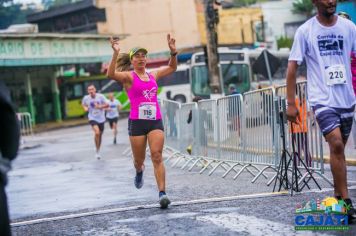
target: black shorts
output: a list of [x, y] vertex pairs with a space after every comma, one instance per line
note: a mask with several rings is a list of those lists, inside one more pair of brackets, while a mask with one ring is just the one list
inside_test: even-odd
[[129, 136], [139, 136], [146, 135], [150, 132], [154, 130], [160, 130], [164, 131], [162, 120], [142, 120], [136, 119], [138, 120], [133, 120], [129, 119], [128, 122], [128, 130]]
[[93, 120], [89, 120], [89, 124], [92, 126], [96, 126], [95, 125], [99, 127], [99, 129], [103, 134], [104, 128], [105, 121], [104, 123], [98, 123], [98, 122]]
[[108, 121], [111, 129], [113, 128], [113, 124], [116, 123], [117, 123], [118, 119], [118, 117], [114, 117], [116, 118], [107, 118]]

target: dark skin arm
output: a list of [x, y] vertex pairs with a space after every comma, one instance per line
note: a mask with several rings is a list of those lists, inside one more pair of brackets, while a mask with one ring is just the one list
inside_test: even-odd
[[287, 76], [287, 104], [288, 104], [286, 112], [287, 118], [290, 122], [297, 123], [298, 115], [298, 110], [295, 103], [296, 80], [296, 74], [298, 66], [297, 62], [295, 61], [289, 61], [288, 65]]

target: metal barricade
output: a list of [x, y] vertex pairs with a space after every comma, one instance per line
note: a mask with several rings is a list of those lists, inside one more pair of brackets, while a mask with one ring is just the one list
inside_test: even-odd
[[178, 113], [180, 109], [180, 103], [173, 101], [167, 100], [163, 100], [161, 109], [162, 113], [162, 119], [164, 127], [165, 133], [165, 144], [177, 150], [179, 150], [180, 147], [179, 142], [179, 125], [180, 125]]
[[[301, 160], [297, 162], [298, 168], [305, 169], [301, 162], [302, 160], [308, 168], [309, 169], [314, 171], [330, 184], [333, 184], [324, 175], [324, 161], [323, 156], [322, 135], [310, 106], [308, 105], [307, 98], [307, 81], [302, 81], [296, 83], [296, 96], [295, 101], [299, 113], [298, 118], [298, 123], [296, 124], [287, 123], [286, 134], [288, 134], [286, 139], [287, 143], [287, 149], [289, 153], [293, 154], [293, 145], [294, 147], [294, 154], [299, 156]], [[286, 85], [282, 86], [276, 87], [276, 95], [286, 98]], [[308, 173], [305, 173], [300, 181], [303, 181], [307, 177]]]
[[278, 159], [276, 141], [275, 107], [274, 102], [274, 98], [275, 96], [273, 87], [249, 92], [243, 95], [244, 104], [243, 109], [244, 134], [243, 138], [246, 155], [245, 160], [246, 163], [266, 165], [267, 166], [273, 166], [277, 165]]
[[220, 159], [219, 147], [218, 140], [218, 133], [219, 131], [217, 125], [218, 124], [217, 119], [217, 104], [216, 100], [202, 100], [198, 102], [198, 111], [195, 115], [193, 112], [193, 119], [195, 119], [195, 125], [198, 132], [196, 143], [197, 143], [197, 150], [198, 156], [202, 156], [216, 159]]
[[217, 99], [217, 104], [218, 124], [219, 144], [221, 160], [239, 162], [244, 162], [243, 153], [242, 139], [244, 130], [242, 120], [242, 96], [239, 94]]
[[[282, 153], [281, 129], [277, 121], [279, 121], [279, 105], [275, 102], [278, 96], [286, 97], [286, 85], [275, 88], [267, 88], [248, 92], [243, 95], [234, 95], [216, 99], [202, 100], [197, 103], [180, 104], [173, 101], [163, 101], [162, 106], [163, 120], [165, 129], [166, 145], [169, 150], [169, 158], [177, 157], [173, 167], [184, 160], [185, 162], [181, 168], [189, 167], [191, 171], [196, 165], [201, 164], [200, 174], [210, 168], [209, 176], [221, 166], [225, 171], [222, 177], [226, 177], [231, 171], [235, 171], [234, 180], [245, 171], [249, 172], [253, 177], [252, 184], [261, 176], [267, 179], [265, 172], [268, 168], [277, 173]], [[331, 183], [324, 175], [322, 140], [322, 136], [317, 126], [315, 119], [306, 102], [306, 82], [297, 82], [297, 97], [300, 108], [300, 113], [307, 118], [298, 126], [293, 126], [293, 134], [290, 127], [284, 127], [284, 134], [288, 134], [286, 140], [286, 149], [291, 153], [292, 141], [295, 147], [295, 151], [306, 164], [308, 168], [314, 171], [327, 181]], [[306, 180], [307, 174], [302, 175], [299, 182]], [[269, 185], [277, 175], [277, 174], [268, 182]], [[191, 152], [186, 150], [191, 145]], [[301, 162], [297, 165], [302, 168]]]
[[17, 113], [17, 117], [20, 125], [20, 130], [21, 136], [31, 136], [33, 135], [32, 122], [31, 114], [26, 112], [27, 113]]

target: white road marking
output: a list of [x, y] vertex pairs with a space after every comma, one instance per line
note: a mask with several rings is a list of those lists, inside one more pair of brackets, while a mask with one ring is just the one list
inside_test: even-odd
[[[63, 220], [84, 217], [89, 216], [106, 214], [113, 213], [130, 211], [144, 209], [159, 208], [158, 204], [148, 204], [146, 205], [141, 205], [128, 207], [124, 207], [111, 209], [94, 211], [90, 212], [70, 214], [66, 215], [52, 217], [42, 218], [32, 220], [16, 222], [11, 224], [12, 227], [36, 224], [53, 221]], [[215, 202], [229, 201], [241, 199], [266, 197], [277, 196], [288, 195], [288, 192], [284, 191], [285, 192], [267, 193], [253, 194], [222, 197], [211, 198], [186, 201], [176, 201], [171, 204], [173, 206], [178, 206], [196, 204], [208, 203]]]
[[[70, 214], [66, 215], [52, 217], [42, 218], [32, 220], [16, 222], [11, 224], [12, 227], [24, 226], [26, 225], [37, 224], [46, 222], [62, 220], [77, 218], [89, 216], [106, 214], [122, 212], [146, 209], [159, 208], [158, 204], [147, 204], [145, 205], [140, 205], [128, 207], [124, 207], [111, 209], [94, 211], [90, 212]], [[289, 192], [285, 191], [281, 191], [283, 192], [253, 194], [232, 196], [220, 197], [203, 199], [199, 199], [187, 201], [176, 201], [171, 204], [171, 206], [179, 206], [195, 204], [199, 204], [217, 202], [229, 201], [243, 199], [249, 199], [266, 197], [281, 196], [287, 196]], [[301, 193], [295, 193], [298, 194], [302, 194], [307, 192], [310, 193], [326, 192], [333, 191], [332, 187], [327, 189], [319, 190], [318, 189], [314, 190], [305, 191]], [[356, 189], [356, 186], [350, 186], [349, 189]]]

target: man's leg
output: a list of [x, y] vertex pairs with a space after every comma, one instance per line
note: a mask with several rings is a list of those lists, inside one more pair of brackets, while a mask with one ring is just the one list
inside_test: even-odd
[[117, 130], [117, 122], [115, 122], [117, 121], [113, 122], [112, 126], [113, 130], [114, 138], [114, 144], [116, 144]]
[[101, 132], [98, 125], [92, 125], [92, 129], [94, 133], [94, 140], [96, 148], [96, 151], [98, 152], [100, 151], [101, 137], [100, 139], [101, 135]]
[[343, 140], [341, 132], [339, 127], [338, 127], [325, 136], [327, 143], [328, 141], [330, 152], [330, 162], [334, 183], [334, 188], [335, 196], [340, 196], [344, 199], [348, 198], [347, 181], [346, 165], [344, 149], [346, 144], [347, 140]]

